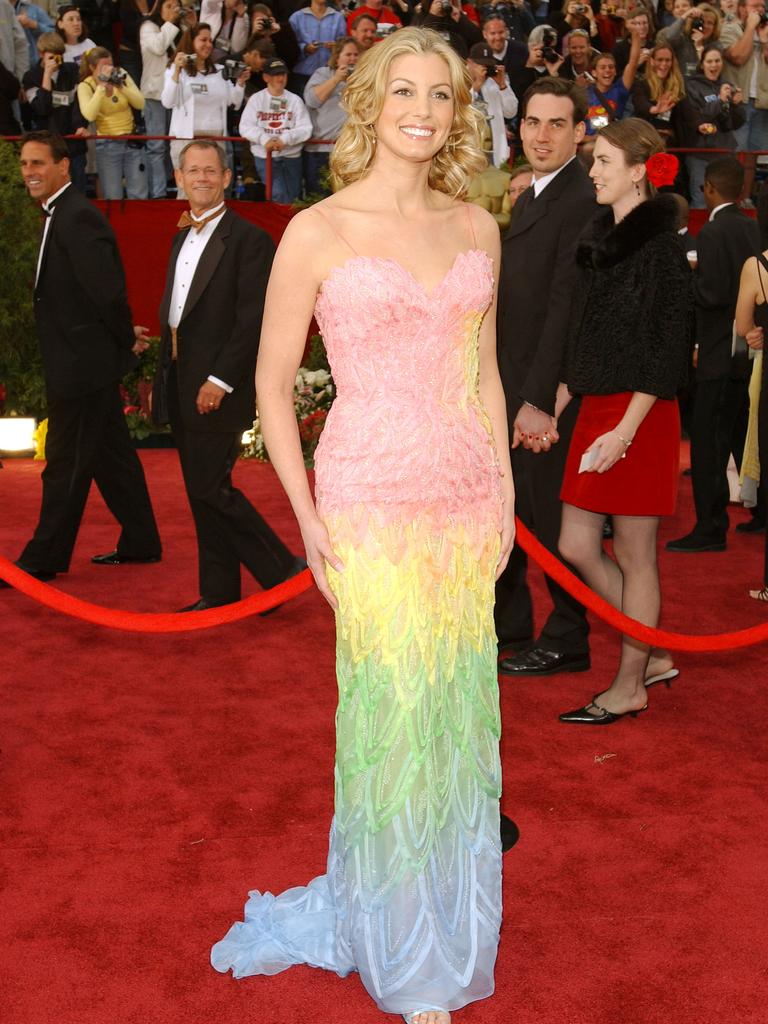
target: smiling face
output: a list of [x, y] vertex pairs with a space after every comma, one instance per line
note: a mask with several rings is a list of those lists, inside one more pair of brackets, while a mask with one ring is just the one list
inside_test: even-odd
[[595, 64], [593, 71], [595, 82], [599, 90], [603, 92], [609, 89], [614, 84], [616, 77], [616, 67], [614, 57], [605, 56], [598, 59]]
[[204, 29], [195, 37], [193, 44], [194, 51], [198, 58], [203, 61], [207, 60], [211, 55], [213, 48], [213, 41], [209, 29]]
[[703, 54], [702, 61], [702, 68], [704, 75], [708, 81], [716, 82], [720, 77], [723, 70], [723, 59], [719, 50], [715, 49], [710, 49]]
[[177, 0], [165, 0], [161, 7], [161, 16], [164, 21], [173, 21], [180, 12], [180, 6]]
[[576, 154], [578, 144], [583, 140], [585, 128], [583, 122], [574, 125], [574, 106], [570, 98], [546, 94], [538, 94], [531, 97], [527, 105], [525, 118], [521, 122], [520, 133], [526, 158], [538, 176], [549, 174], [559, 169]]
[[220, 157], [211, 147], [202, 148], [192, 145], [184, 153], [182, 163], [175, 173], [177, 183], [184, 191], [188, 197], [192, 212], [198, 215], [206, 210], [215, 208], [223, 202], [225, 190], [228, 186], [231, 178], [231, 172], [223, 167]]
[[672, 11], [675, 18], [682, 18], [691, 9], [692, 5], [691, 0], [674, 0]]
[[615, 206], [637, 195], [636, 183], [642, 179], [644, 170], [643, 165], [628, 166], [624, 151], [610, 144], [605, 138], [598, 136], [594, 149], [594, 162], [589, 173], [596, 190], [596, 199], [599, 204]]
[[672, 51], [668, 49], [663, 48], [656, 51], [650, 58], [651, 66], [656, 75], [660, 80], [664, 80], [668, 78], [671, 72], [673, 59]]
[[353, 27], [350, 34], [355, 40], [361, 50], [365, 50], [370, 49], [375, 40], [376, 26], [373, 21], [367, 18], [362, 18], [358, 24]]
[[22, 146], [20, 157], [20, 166], [22, 177], [31, 197], [42, 203], [62, 188], [69, 180], [69, 160], [65, 158], [55, 163], [51, 150], [47, 145], [37, 142], [28, 142]]
[[400, 56], [391, 62], [383, 105], [376, 123], [377, 147], [409, 161], [430, 161], [446, 142], [453, 123], [454, 101], [448, 66], [440, 56], [431, 54], [411, 54]]
[[74, 43], [78, 40], [82, 33], [82, 21], [79, 11], [69, 11], [57, 20], [57, 27], [63, 32], [68, 43]]
[[509, 36], [509, 32], [506, 24], [502, 18], [494, 17], [485, 22], [482, 29], [484, 40], [493, 53], [500, 53], [504, 48]]
[[571, 58], [572, 67], [582, 68], [587, 65], [590, 51], [590, 44], [586, 37], [579, 35], [571, 35], [569, 39], [569, 54]]

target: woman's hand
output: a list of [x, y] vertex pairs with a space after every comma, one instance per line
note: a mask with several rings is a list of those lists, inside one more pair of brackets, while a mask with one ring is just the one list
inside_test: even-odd
[[723, 83], [719, 91], [719, 98], [721, 102], [726, 103], [730, 102], [733, 90], [732, 91], [732, 86], [728, 83]]
[[312, 519], [300, 524], [301, 532], [305, 547], [307, 563], [312, 573], [319, 591], [334, 609], [338, 609], [338, 602], [329, 585], [326, 572], [326, 562], [337, 572], [342, 572], [344, 568], [342, 561], [332, 549], [327, 529], [316, 514]]
[[248, 68], [237, 78], [237, 86], [242, 88], [251, 76], [252, 73], [250, 68]]
[[586, 451], [597, 451], [597, 455], [593, 463], [586, 471], [601, 473], [608, 471], [622, 458], [626, 456], [628, 446], [615, 430], [606, 433], [597, 438]]
[[762, 327], [755, 327], [747, 333], [745, 337], [748, 346], [755, 351], [763, 350], [764, 346], [764, 335]]
[[500, 540], [500, 549], [495, 578], [498, 580], [508, 563], [514, 543], [515, 535], [514, 495], [503, 500], [502, 525]]

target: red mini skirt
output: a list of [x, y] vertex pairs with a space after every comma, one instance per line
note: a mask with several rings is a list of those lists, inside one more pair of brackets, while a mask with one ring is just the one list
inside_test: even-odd
[[658, 516], [671, 515], [675, 508], [679, 478], [680, 420], [677, 400], [657, 399], [639, 428], [625, 458], [618, 461], [606, 473], [578, 472], [583, 454], [600, 435], [614, 429], [621, 420], [632, 397], [631, 392], [617, 394], [583, 397], [570, 445], [560, 497], [562, 501], [586, 510], [604, 514], [635, 516]]

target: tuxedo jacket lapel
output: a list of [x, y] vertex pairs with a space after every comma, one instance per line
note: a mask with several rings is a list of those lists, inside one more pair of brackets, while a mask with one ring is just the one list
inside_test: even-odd
[[182, 321], [189, 315], [204, 292], [219, 263], [226, 249], [226, 244], [225, 240], [231, 229], [231, 219], [233, 215], [227, 210], [221, 220], [207, 244], [196, 268], [182, 316]]
[[564, 167], [542, 192], [538, 197], [528, 203], [518, 218], [514, 218], [504, 238], [512, 238], [528, 230], [546, 214], [550, 203], [558, 198], [568, 187], [578, 172], [578, 156]]
[[185, 239], [189, 229], [186, 231], [181, 231], [176, 234], [174, 238], [167, 270], [165, 288], [159, 310], [159, 321], [163, 332], [168, 324], [169, 312], [173, 289], [175, 274], [175, 269], [180, 249]]

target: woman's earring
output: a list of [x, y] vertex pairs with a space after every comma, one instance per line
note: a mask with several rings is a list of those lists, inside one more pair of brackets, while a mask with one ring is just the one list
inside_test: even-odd
[[635, 187], [638, 199], [639, 198], [641, 198], [641, 191], [640, 186], [638, 181], [635, 181]]

